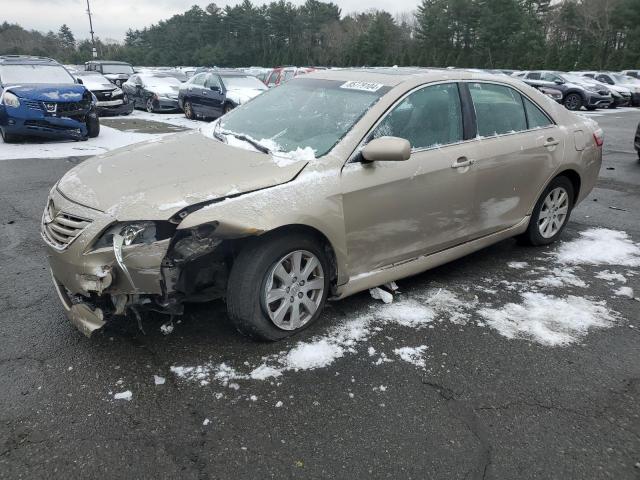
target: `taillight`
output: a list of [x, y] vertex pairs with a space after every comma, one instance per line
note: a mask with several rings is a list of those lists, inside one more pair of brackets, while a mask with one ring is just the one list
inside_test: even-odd
[[602, 129], [598, 128], [595, 132], [594, 130], [593, 137], [595, 142], [598, 147], [602, 146], [604, 142], [604, 133]]

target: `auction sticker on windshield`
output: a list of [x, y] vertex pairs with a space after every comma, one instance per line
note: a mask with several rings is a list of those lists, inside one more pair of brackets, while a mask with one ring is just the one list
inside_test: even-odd
[[374, 92], [378, 90], [383, 87], [383, 84], [369, 82], [353, 81], [348, 81], [341, 85], [340, 88], [359, 90], [366, 91]]

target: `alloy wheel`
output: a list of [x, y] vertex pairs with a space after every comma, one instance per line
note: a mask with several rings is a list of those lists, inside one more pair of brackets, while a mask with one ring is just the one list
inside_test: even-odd
[[305, 250], [296, 250], [286, 255], [276, 262], [267, 274], [263, 295], [263, 305], [271, 321], [279, 328], [286, 330], [294, 330], [303, 326], [313, 318], [322, 301], [325, 285], [324, 274], [321, 262], [313, 253]]
[[146, 109], [149, 113], [153, 113], [154, 111], [153, 101], [152, 99], [148, 99], [146, 105]]
[[567, 218], [569, 207], [569, 196], [566, 190], [562, 187], [557, 187], [549, 192], [542, 205], [538, 219], [538, 227], [540, 235], [544, 238], [550, 238], [556, 235], [561, 229]]

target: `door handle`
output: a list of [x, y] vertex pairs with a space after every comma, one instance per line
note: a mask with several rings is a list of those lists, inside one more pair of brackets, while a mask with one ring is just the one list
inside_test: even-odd
[[205, 91], [203, 91], [202, 94], [206, 96], [208, 93]]
[[547, 139], [547, 141], [542, 145], [545, 147], [555, 146], [559, 145], [560, 141], [555, 139], [551, 137]]
[[451, 166], [451, 168], [461, 168], [470, 166], [474, 164], [476, 160], [470, 159], [466, 157], [459, 157]]

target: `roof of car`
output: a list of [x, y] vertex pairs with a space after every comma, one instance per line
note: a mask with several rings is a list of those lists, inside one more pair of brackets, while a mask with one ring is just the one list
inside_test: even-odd
[[520, 80], [511, 77], [484, 72], [471, 71], [463, 69], [444, 69], [409, 67], [385, 67], [377, 68], [364, 68], [318, 70], [307, 74], [300, 78], [311, 78], [344, 81], [358, 81], [379, 83], [384, 85], [393, 87], [407, 81], [414, 81], [418, 78], [427, 82], [446, 80], [497, 80], [508, 83], [520, 84]]
[[88, 64], [100, 64], [119, 65], [131, 65], [127, 62], [118, 61], [104, 60], [94, 60], [86, 62], [85, 61], [85, 65]]
[[0, 64], [32, 64], [55, 65], [60, 65], [57, 61], [47, 57], [34, 56], [22, 55], [0, 55]]

